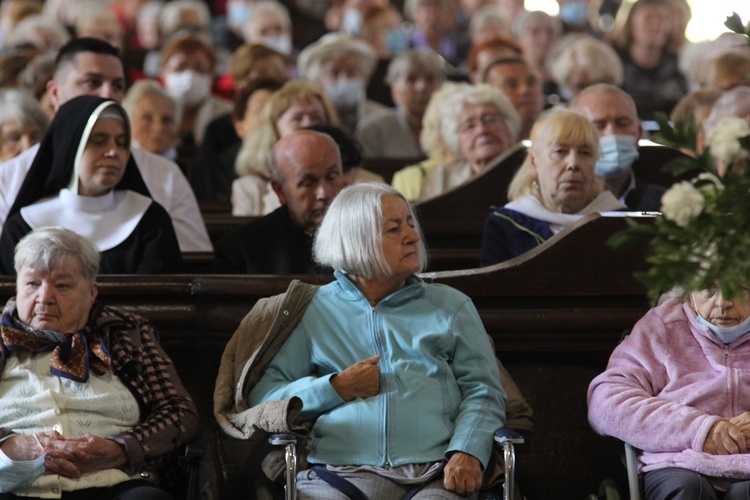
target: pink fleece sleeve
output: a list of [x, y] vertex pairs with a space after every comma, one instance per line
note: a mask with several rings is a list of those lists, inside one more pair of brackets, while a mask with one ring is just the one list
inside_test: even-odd
[[[671, 301], [646, 314], [634, 327], [631, 334], [613, 351], [606, 370], [591, 382], [588, 392], [588, 418], [593, 429], [600, 434], [613, 436], [642, 450], [654, 452], [677, 452], [689, 449], [701, 451], [709, 429], [720, 418], [678, 401], [700, 384], [689, 380], [675, 380], [675, 376], [682, 377], [683, 370], [687, 371], [697, 362], [687, 358], [695, 355], [694, 343], [700, 351], [699, 343], [694, 338], [680, 303]], [[683, 351], [686, 342], [691, 348]], [[701, 373], [693, 373], [699, 378]]]

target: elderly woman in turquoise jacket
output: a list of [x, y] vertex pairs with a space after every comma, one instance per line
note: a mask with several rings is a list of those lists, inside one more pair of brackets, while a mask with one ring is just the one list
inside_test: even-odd
[[249, 395], [251, 405], [298, 395], [305, 404], [299, 420], [315, 420], [308, 443], [308, 462], [315, 467], [298, 475], [299, 498], [328, 498], [342, 479], [361, 491], [365, 498], [402, 498], [413, 489], [419, 489], [414, 498], [462, 498], [479, 490], [490, 456], [494, 431], [505, 423], [505, 393], [500, 383], [492, 346], [470, 298], [445, 285], [427, 284], [415, 275], [426, 265], [426, 254], [412, 207], [398, 192], [386, 185], [360, 184], [344, 189], [330, 207], [314, 241], [315, 259], [335, 269], [335, 281], [319, 289], [298, 325]]

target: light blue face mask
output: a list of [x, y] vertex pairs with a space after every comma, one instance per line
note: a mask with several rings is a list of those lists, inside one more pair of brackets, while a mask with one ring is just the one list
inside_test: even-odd
[[703, 317], [699, 314], [696, 314], [696, 319], [698, 323], [706, 327], [718, 338], [724, 343], [728, 344], [741, 337], [750, 331], [750, 316], [740, 323], [734, 326], [728, 327], [722, 327], [715, 325]]
[[587, 3], [584, 1], [574, 1], [572, 2], [567, 2], [560, 7], [559, 14], [560, 19], [567, 25], [576, 26], [582, 26], [588, 23]]
[[637, 147], [637, 137], [629, 135], [607, 135], [600, 137], [599, 143], [600, 150], [599, 157], [595, 165], [595, 173], [602, 178], [610, 180], [615, 179], [622, 176], [629, 171], [633, 163], [640, 156]]
[[45, 453], [33, 460], [12, 462], [8, 457], [3, 454], [0, 458], [0, 466], [4, 469], [3, 483], [11, 489], [20, 486], [29, 481], [29, 477], [35, 479], [44, 474], [45, 470], [44, 465]]
[[357, 10], [350, 9], [345, 12], [341, 25], [341, 31], [353, 36], [360, 36], [361, 34], [363, 22], [363, 16], [361, 12]]
[[409, 37], [402, 27], [399, 26], [388, 29], [386, 36], [386, 42], [389, 52], [393, 55], [399, 54], [409, 48], [409, 44], [410, 42]]
[[248, 19], [250, 14], [250, 7], [245, 4], [238, 4], [236, 3], [228, 5], [227, 16], [230, 22], [234, 25], [239, 27], [243, 26]]

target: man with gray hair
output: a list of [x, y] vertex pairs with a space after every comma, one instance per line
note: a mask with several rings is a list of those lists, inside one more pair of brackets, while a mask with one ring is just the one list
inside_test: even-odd
[[332, 138], [324, 134], [308, 130], [299, 130], [280, 139], [273, 148], [270, 165], [273, 177], [271, 183], [280, 201], [282, 206], [266, 216], [255, 220], [226, 234], [216, 243], [214, 271], [218, 273], [237, 274], [317, 274], [331, 271], [315, 265], [312, 256], [313, 236], [321, 222], [329, 205], [344, 186], [344, 182], [341, 159], [338, 147]]

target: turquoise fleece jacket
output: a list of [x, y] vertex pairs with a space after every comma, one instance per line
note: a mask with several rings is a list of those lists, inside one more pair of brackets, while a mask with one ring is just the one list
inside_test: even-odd
[[[337, 271], [335, 281], [319, 289], [301, 320], [249, 396], [250, 407], [268, 400], [299, 396], [304, 405], [300, 420], [316, 419], [308, 444], [308, 462], [321, 464], [391, 466], [437, 461], [458, 450], [478, 458], [485, 468], [491, 452], [494, 431], [504, 425], [506, 395], [501, 385], [493, 350], [479, 316], [470, 299], [459, 291], [443, 285], [427, 284], [412, 275], [402, 288], [372, 307], [356, 285], [344, 274]], [[354, 363], [380, 354], [380, 394], [344, 403], [330, 384], [331, 377]]]

